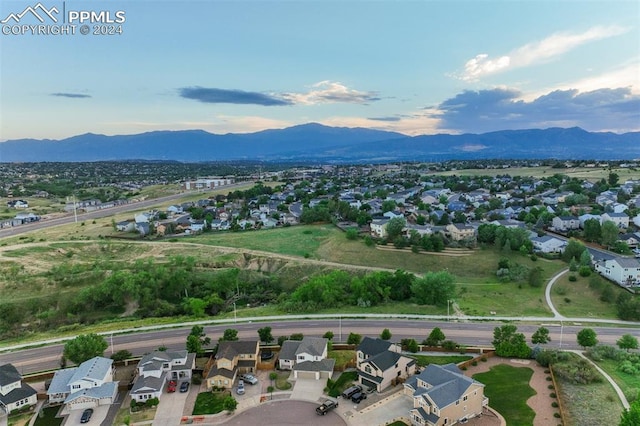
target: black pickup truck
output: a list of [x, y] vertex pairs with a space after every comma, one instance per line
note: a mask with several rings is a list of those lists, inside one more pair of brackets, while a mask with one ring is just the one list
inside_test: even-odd
[[325, 415], [325, 414], [338, 406], [338, 402], [331, 400], [327, 399], [324, 403], [316, 408], [316, 413], [319, 415]]

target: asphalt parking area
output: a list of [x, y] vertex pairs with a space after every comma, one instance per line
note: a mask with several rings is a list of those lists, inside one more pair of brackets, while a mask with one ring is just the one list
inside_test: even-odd
[[296, 401], [288, 400], [286, 401], [275, 401], [267, 402], [238, 414], [228, 421], [222, 424], [227, 425], [242, 425], [281, 426], [293, 425], [297, 426], [301, 425], [310, 426], [346, 426], [347, 422], [341, 418], [339, 414], [334, 411], [330, 412], [323, 416], [316, 415], [315, 409], [319, 404], [305, 401]]

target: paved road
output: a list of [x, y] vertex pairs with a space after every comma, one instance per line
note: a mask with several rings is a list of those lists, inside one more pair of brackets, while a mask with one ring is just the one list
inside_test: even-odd
[[[350, 318], [345, 315], [340, 318], [317, 315], [306, 315], [296, 319], [278, 317], [252, 318], [246, 322], [233, 323], [233, 320], [215, 325], [205, 325], [205, 332], [215, 342], [227, 327], [237, 329], [240, 339], [257, 339], [257, 329], [266, 325], [271, 326], [273, 337], [282, 336], [300, 332], [308, 336], [321, 336], [329, 330], [334, 332], [336, 341], [345, 341], [350, 331], [366, 336], [377, 337], [384, 328], [389, 328], [393, 335], [392, 340], [399, 341], [403, 338], [425, 339], [434, 327], [440, 327], [448, 338], [465, 345], [491, 346], [493, 331], [497, 324], [493, 322], [444, 321], [445, 318], [437, 319], [408, 319], [392, 318], [387, 315], [371, 315], [363, 320], [363, 315], [353, 315], [360, 318]], [[192, 323], [186, 327], [150, 330], [134, 334], [113, 335], [113, 345], [110, 333], [105, 336], [110, 345], [105, 354], [108, 357], [113, 352], [126, 348], [135, 355], [142, 355], [163, 346], [174, 349], [183, 349]], [[63, 344], [52, 344], [48, 346], [25, 349], [16, 348], [0, 353], [0, 364], [12, 363], [24, 374], [58, 368]], [[534, 331], [543, 324], [550, 329], [551, 343], [546, 347], [560, 347], [564, 349], [579, 349], [576, 340], [576, 334], [586, 325], [568, 320], [564, 320], [560, 323], [549, 318], [539, 318], [531, 324], [518, 325], [518, 331], [523, 332], [528, 339]], [[630, 333], [640, 339], [640, 328], [616, 327], [593, 327], [602, 343], [613, 344], [625, 333]]]

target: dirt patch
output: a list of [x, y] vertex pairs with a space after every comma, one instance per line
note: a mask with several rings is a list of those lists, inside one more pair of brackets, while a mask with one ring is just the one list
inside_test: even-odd
[[[507, 364], [516, 367], [526, 367], [533, 370], [533, 374], [528, 385], [535, 390], [537, 394], [527, 399], [527, 404], [536, 414], [534, 419], [533, 426], [546, 426], [559, 423], [559, 419], [554, 417], [554, 413], [559, 411], [551, 405], [557, 400], [549, 396], [555, 390], [547, 388], [552, 382], [545, 380], [548, 375], [544, 372], [545, 368], [541, 367], [533, 360], [521, 360], [496, 357], [491, 357], [485, 362], [478, 362], [478, 366], [469, 366], [465, 374], [470, 377], [478, 373], [489, 371], [491, 367], [500, 364]], [[488, 404], [491, 405], [491, 400]]]

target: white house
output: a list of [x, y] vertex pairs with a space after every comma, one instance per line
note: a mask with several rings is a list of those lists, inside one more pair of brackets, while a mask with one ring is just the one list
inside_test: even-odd
[[189, 353], [185, 350], [179, 351], [155, 351], [144, 356], [139, 362], [137, 368], [137, 378], [130, 392], [131, 398], [139, 402], [144, 402], [149, 399], [154, 398], [160, 398], [162, 394], [162, 390], [166, 382], [170, 380], [178, 381], [183, 380], [190, 380], [192, 375], [192, 371], [195, 366], [195, 353]]
[[64, 414], [72, 410], [91, 408], [104, 405], [109, 405], [116, 401], [118, 383], [113, 381], [114, 375], [113, 360], [102, 357], [95, 357], [82, 363], [77, 367], [60, 370], [56, 371], [47, 392], [50, 404], [65, 403]]
[[628, 287], [640, 284], [640, 260], [633, 258], [614, 257], [613, 259], [607, 259], [599, 261], [595, 263], [595, 269], [604, 277], [624, 287]]
[[575, 230], [579, 229], [580, 225], [579, 218], [572, 216], [558, 216], [553, 218], [552, 225], [554, 229], [562, 231]]
[[371, 233], [380, 238], [385, 238], [387, 234], [386, 229], [386, 227], [390, 219], [386, 218], [384, 219], [376, 219], [372, 221], [370, 225], [371, 231]]
[[607, 221], [611, 221], [615, 223], [618, 228], [627, 228], [629, 225], [629, 217], [625, 212], [620, 213], [616, 213], [610, 212], [612, 213], [604, 213], [602, 216], [602, 224]]
[[22, 382], [22, 377], [16, 368], [11, 364], [0, 365], [0, 413], [3, 411], [7, 413], [11, 413], [15, 410], [21, 410], [33, 406], [37, 403], [37, 391], [27, 384]]
[[328, 340], [324, 338], [309, 337], [305, 337], [300, 341], [288, 340], [283, 343], [279, 356], [279, 365], [280, 369], [293, 370], [294, 374], [294, 378], [312, 378], [316, 379], [325, 378], [330, 378], [335, 364], [335, 359], [327, 359], [327, 346]]
[[566, 241], [550, 236], [545, 235], [545, 236], [531, 238], [531, 242], [533, 243], [534, 250], [539, 252], [546, 253], [562, 253], [567, 245]]

